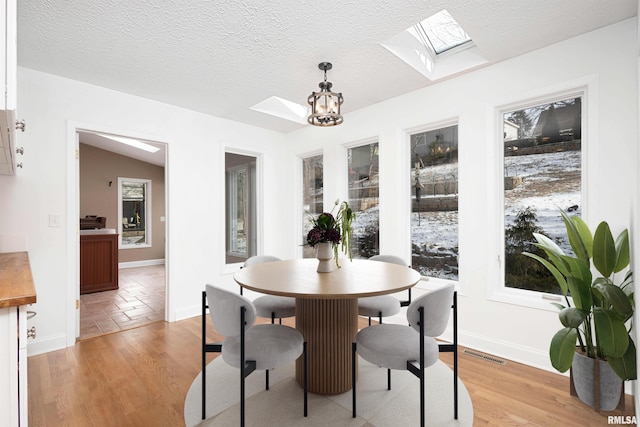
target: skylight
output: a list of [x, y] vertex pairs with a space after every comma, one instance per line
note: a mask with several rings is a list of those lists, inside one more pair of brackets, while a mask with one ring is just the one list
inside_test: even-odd
[[250, 109], [291, 121], [302, 124], [307, 124], [307, 118], [309, 112], [307, 107], [285, 99], [276, 96], [272, 96], [254, 105]]
[[470, 37], [451, 15], [446, 10], [442, 10], [417, 24], [407, 30], [417, 38], [425, 45], [429, 47], [438, 55], [451, 49], [471, 41]]
[[466, 32], [457, 22], [448, 11], [442, 10], [386, 40], [380, 44], [428, 79], [433, 81], [447, 77], [470, 70], [488, 62]]
[[160, 150], [160, 148], [151, 145], [135, 139], [116, 136], [104, 134], [98, 134], [99, 136], [110, 139], [117, 142], [139, 149], [152, 153], [154, 153]]

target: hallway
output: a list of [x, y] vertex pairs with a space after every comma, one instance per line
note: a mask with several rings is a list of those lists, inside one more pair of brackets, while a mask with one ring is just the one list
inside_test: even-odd
[[109, 333], [130, 329], [158, 321], [164, 320], [165, 306], [165, 265], [155, 265], [142, 267], [119, 269], [119, 289], [115, 290], [80, 295], [80, 340]]

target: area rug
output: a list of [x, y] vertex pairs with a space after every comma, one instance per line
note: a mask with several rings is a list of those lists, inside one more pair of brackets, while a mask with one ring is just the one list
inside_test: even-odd
[[[295, 365], [270, 371], [270, 390], [265, 390], [265, 371], [255, 371], [245, 381], [246, 392], [245, 421], [247, 426], [261, 427], [336, 426], [396, 427], [400, 425], [419, 426], [419, 379], [406, 371], [392, 371], [392, 390], [387, 390], [387, 378], [386, 369], [378, 368], [360, 358], [357, 388], [357, 418], [352, 418], [351, 405], [351, 391], [339, 395], [327, 396], [309, 393], [307, 419], [303, 415], [303, 390], [295, 380]], [[239, 425], [239, 371], [225, 363], [220, 356], [207, 365], [207, 419], [201, 420], [201, 373], [195, 378], [186, 396], [184, 412], [186, 426], [218, 427]], [[471, 399], [462, 381], [458, 380], [459, 402], [458, 421], [453, 418], [453, 371], [439, 360], [435, 365], [426, 369], [425, 403], [426, 426], [473, 426], [473, 409]]]

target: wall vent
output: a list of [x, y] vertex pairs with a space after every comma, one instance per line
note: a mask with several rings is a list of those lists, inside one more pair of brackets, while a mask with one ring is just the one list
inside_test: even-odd
[[506, 365], [506, 361], [493, 356], [492, 356], [478, 352], [466, 349], [464, 349], [463, 352], [465, 354], [485, 360], [494, 363], [501, 365]]

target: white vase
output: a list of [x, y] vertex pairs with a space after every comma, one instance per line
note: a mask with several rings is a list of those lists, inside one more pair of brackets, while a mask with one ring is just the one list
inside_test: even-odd
[[334, 253], [332, 243], [327, 242], [323, 243], [318, 243], [316, 246], [316, 256], [319, 262], [318, 265], [317, 272], [324, 273], [333, 271], [333, 261]]

